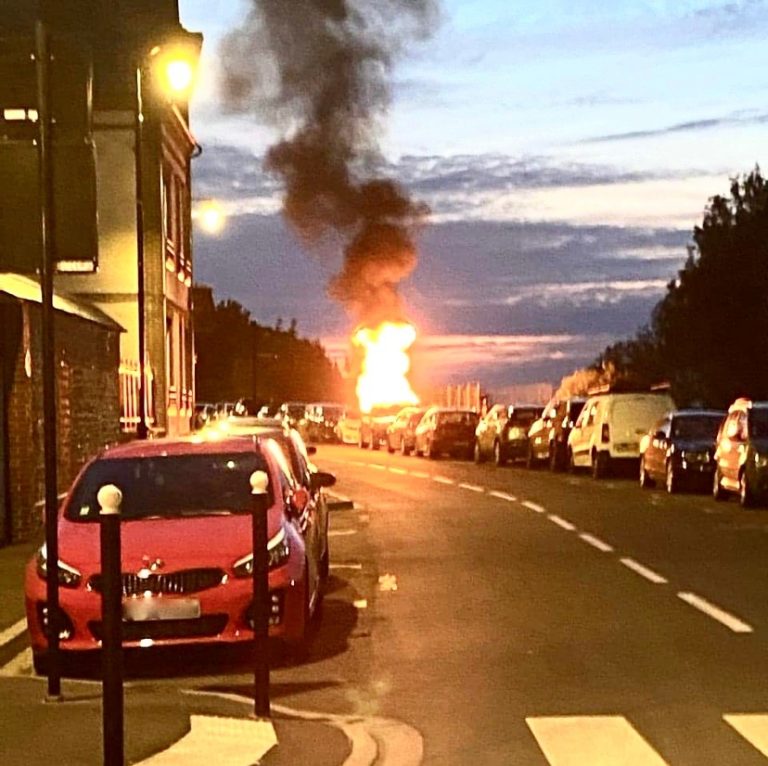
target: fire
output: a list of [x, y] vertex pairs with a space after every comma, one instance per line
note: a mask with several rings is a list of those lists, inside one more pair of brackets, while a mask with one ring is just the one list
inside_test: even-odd
[[362, 367], [356, 389], [361, 411], [368, 413], [375, 407], [383, 407], [397, 405], [417, 404], [420, 400], [411, 387], [407, 377], [410, 367], [410, 359], [408, 351], [416, 340], [416, 330], [411, 324], [404, 322], [383, 322], [375, 328], [363, 327], [357, 330], [353, 337], [353, 344], [363, 350]]

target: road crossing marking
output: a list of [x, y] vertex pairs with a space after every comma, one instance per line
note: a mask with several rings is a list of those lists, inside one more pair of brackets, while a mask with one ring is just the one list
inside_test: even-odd
[[576, 526], [570, 522], [554, 514], [549, 514], [548, 519], [553, 523], [567, 531], [574, 531], [576, 528]]
[[14, 624], [0, 633], [0, 647], [11, 642], [25, 631], [27, 627], [26, 618], [23, 618]]
[[768, 715], [764, 714], [733, 714], [723, 716], [723, 720], [735, 730], [764, 756], [768, 757]]
[[389, 471], [392, 473], [400, 475], [407, 475], [408, 471], [405, 469], [400, 468], [396, 467], [389, 467]]
[[516, 502], [517, 498], [514, 496], [503, 492], [492, 490], [494, 491], [489, 491], [489, 495], [498, 499], [504, 500], [508, 502]]
[[682, 600], [713, 619], [719, 622], [731, 630], [736, 633], [753, 633], [753, 627], [731, 614], [693, 593], [685, 592], [680, 592], [676, 595]]
[[617, 766], [624, 763], [633, 766], [669, 766], [664, 760], [623, 716], [571, 716], [567, 717], [536, 717], [526, 718], [526, 722], [551, 766]]
[[485, 489], [480, 486], [467, 483], [459, 483], [458, 486], [460, 488], [478, 493], [484, 493]]
[[448, 485], [452, 485], [456, 483], [451, 479], [447, 477], [441, 476], [433, 476], [432, 478], [435, 482]]
[[631, 558], [627, 557], [619, 560], [626, 567], [647, 580], [655, 584], [665, 584], [669, 581], [659, 574], [643, 565]]
[[602, 540], [588, 533], [581, 533], [579, 536], [583, 541], [600, 551], [606, 553], [613, 552], [614, 548], [610, 545]]
[[545, 513], [546, 509], [538, 504], [528, 501], [522, 501], [522, 505], [527, 508], [535, 512], [540, 513]]

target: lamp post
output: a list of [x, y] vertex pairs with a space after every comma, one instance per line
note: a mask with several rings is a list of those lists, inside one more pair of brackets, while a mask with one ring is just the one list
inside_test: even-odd
[[[146, 390], [146, 302], [144, 228], [143, 165], [142, 157], [143, 145], [144, 103], [143, 93], [145, 60], [140, 60], [136, 66], [135, 81], [135, 118], [134, 122], [137, 259], [137, 300], [138, 322], [137, 326], [139, 367], [137, 438], [144, 439], [148, 437]], [[156, 76], [155, 81], [169, 100], [188, 98], [194, 83], [194, 61], [189, 45], [172, 45], [153, 47], [149, 54], [149, 61]]]

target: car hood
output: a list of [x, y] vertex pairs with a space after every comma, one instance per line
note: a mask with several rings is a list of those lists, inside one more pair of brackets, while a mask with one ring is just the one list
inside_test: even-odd
[[[236, 560], [251, 552], [251, 515], [210, 516], [124, 521], [121, 525], [122, 571], [136, 571], [160, 560], [160, 571], [172, 572], [179, 569], [193, 567], [230, 567]], [[100, 524], [96, 522], [76, 522], [61, 519], [59, 526], [59, 559], [77, 568], [85, 575], [100, 571]], [[277, 505], [268, 512], [268, 535], [270, 539], [278, 532], [283, 522], [283, 511]]]

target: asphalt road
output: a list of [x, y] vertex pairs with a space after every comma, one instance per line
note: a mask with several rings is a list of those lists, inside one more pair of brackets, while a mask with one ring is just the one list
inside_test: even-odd
[[[705, 495], [668, 496], [660, 490], [645, 491], [627, 478], [596, 482], [590, 478], [445, 460], [434, 461], [338, 446], [321, 446], [316, 461], [339, 477], [336, 493], [355, 500], [356, 508], [332, 515], [332, 575], [324, 612], [309, 658], [304, 663], [280, 663], [273, 672], [273, 700], [283, 708], [401, 721], [421, 734], [421, 744], [394, 728], [385, 732], [383, 749], [391, 764], [417, 763], [422, 746], [424, 764], [544, 766], [755, 766], [768, 763], [768, 511], [744, 511], [734, 502], [719, 504]], [[222, 670], [220, 657], [192, 658], [185, 653], [174, 670], [167, 657], [153, 667], [138, 659], [131, 684], [141, 693], [167, 695], [170, 689], [248, 696], [251, 681], [242, 662]], [[0, 657], [0, 675], [25, 675], [23, 655]]]

